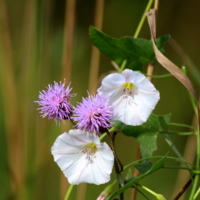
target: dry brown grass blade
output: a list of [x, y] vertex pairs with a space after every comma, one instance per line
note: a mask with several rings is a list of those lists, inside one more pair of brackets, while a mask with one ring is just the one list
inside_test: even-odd
[[3, 102], [5, 126], [6, 131], [8, 154], [8, 170], [13, 174], [10, 174], [10, 181], [11, 189], [10, 193], [16, 194], [16, 200], [21, 199], [20, 196], [23, 184], [25, 174], [24, 165], [24, 159], [23, 138], [21, 132], [21, 122], [18, 105], [18, 101], [15, 76], [14, 71], [13, 53], [13, 49], [11, 39], [10, 29], [8, 21], [7, 5], [5, 0], [0, 0], [0, 22], [1, 20], [0, 27], [0, 84], [2, 92], [2, 98]]
[[74, 39], [75, 22], [76, 2], [75, 0], [66, 0], [66, 12], [65, 16], [64, 35], [64, 43], [63, 56], [62, 61], [63, 69], [62, 73], [63, 79], [66, 78], [66, 84], [67, 84], [71, 81], [72, 65], [72, 58]]
[[[89, 90], [90, 94], [95, 94], [96, 92], [97, 86], [98, 88], [97, 82], [98, 84], [98, 76], [100, 60], [100, 52], [93, 44], [92, 48], [91, 57], [90, 68], [89, 85]], [[95, 12], [94, 27], [100, 30], [102, 29], [103, 22], [104, 6], [104, 0], [96, 0]]]
[[[71, 82], [72, 72], [73, 52], [74, 38], [74, 34], [76, 22], [76, 17], [75, 19], [76, 13], [76, 0], [66, 0], [65, 16], [64, 33], [64, 45], [62, 61], [63, 68], [62, 73], [62, 77], [63, 79], [66, 78], [66, 85], [70, 83]], [[64, 199], [64, 197], [69, 187], [69, 183], [67, 181], [66, 177], [65, 177], [62, 172], [60, 175], [60, 194], [61, 198], [59, 199]], [[71, 126], [69, 121], [65, 122], [67, 123], [61, 125], [62, 132], [68, 131], [69, 130]]]
[[165, 68], [181, 82], [191, 93], [196, 101], [197, 103], [197, 96], [191, 82], [185, 74], [173, 63], [160, 52], [156, 46], [155, 42], [156, 38], [156, 31], [155, 14], [155, 10], [153, 9], [146, 14], [148, 21], [150, 29], [153, 45], [153, 46], [157, 60], [161, 65]]

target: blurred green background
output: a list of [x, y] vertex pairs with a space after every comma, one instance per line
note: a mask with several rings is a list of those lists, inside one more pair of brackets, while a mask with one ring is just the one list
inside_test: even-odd
[[[94, 75], [90, 72], [91, 60], [92, 44], [89, 37], [88, 30], [90, 25], [95, 25], [95, 18], [102, 14], [103, 18], [102, 25], [102, 31], [113, 37], [119, 38], [126, 35], [133, 36], [140, 19], [148, 2], [147, 0], [107, 0], [103, 1], [87, 0], [34, 0], [0, 0], [0, 125], [0, 200], [56, 200], [63, 199], [68, 185], [67, 181], [54, 161], [50, 149], [57, 136], [63, 132], [68, 130], [70, 126], [68, 123], [59, 127], [52, 121], [41, 118], [37, 110], [37, 105], [33, 102], [38, 99], [39, 91], [44, 89], [55, 81], [63, 81], [66, 77], [67, 83], [72, 82], [73, 92], [78, 94], [72, 101], [73, 106], [83, 97], [87, 96], [87, 90], [89, 90], [89, 79]], [[191, 79], [198, 95], [200, 89], [199, 50], [200, 42], [199, 38], [200, 32], [200, 0], [161, 0], [159, 4], [157, 19], [157, 37], [170, 33], [173, 39], [165, 45], [165, 55], [181, 68], [184, 64], [187, 68], [189, 78]], [[154, 84], [161, 94], [161, 98], [154, 112], [160, 115], [172, 113], [172, 122], [183, 123], [191, 125], [193, 123], [194, 113], [186, 89], [174, 77], [162, 79], [153, 79]], [[178, 170], [161, 170], [146, 178], [141, 183], [158, 193], [163, 194], [167, 199], [171, 199], [182, 187], [189, 180], [187, 171], [179, 176], [186, 179], [177, 183]], [[138, 146], [135, 139], [119, 135], [116, 140], [117, 151], [123, 164], [127, 164], [135, 159]], [[95, 200], [106, 185], [99, 186], [82, 184], [73, 191], [71, 199], [84, 200]], [[195, 150], [195, 137], [184, 137], [178, 136], [173, 138], [177, 147], [185, 156], [187, 161], [194, 162]], [[99, 63], [96, 58], [99, 68], [97, 72], [101, 78], [114, 69], [109, 58], [101, 54]], [[153, 155], [165, 155], [169, 148], [162, 135], [158, 135], [158, 149]], [[139, 36], [149, 40], [150, 36], [148, 25], [146, 21]], [[163, 67], [155, 63], [154, 75], [168, 73]], [[125, 199], [130, 199], [130, 189], [125, 192]], [[98, 2], [104, 7], [99, 15], [100, 8], [96, 8]], [[173, 130], [188, 131], [188, 129], [176, 129], [172, 126]], [[178, 162], [168, 162], [167, 164], [179, 165]], [[184, 199], [188, 200], [190, 187]], [[145, 199], [139, 193], [137, 199]], [[149, 199], [155, 199], [149, 193]], [[94, 63], [96, 57], [92, 55]], [[144, 66], [144, 73], [148, 67]], [[99, 87], [100, 79], [96, 83]], [[172, 151], [170, 155], [176, 156]], [[177, 49], [177, 43], [181, 48]], [[116, 176], [113, 174], [113, 181]]]

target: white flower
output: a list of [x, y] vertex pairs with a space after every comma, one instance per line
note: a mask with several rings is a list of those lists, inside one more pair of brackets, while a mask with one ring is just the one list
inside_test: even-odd
[[102, 84], [98, 91], [99, 95], [109, 98], [109, 103], [114, 106], [114, 119], [119, 120], [128, 125], [140, 125], [145, 122], [148, 118], [152, 111], [155, 107], [160, 97], [159, 93], [154, 86], [143, 74], [133, 71], [129, 69], [125, 69], [122, 74], [114, 73], [107, 76], [102, 80]]
[[92, 183], [97, 185], [105, 183], [110, 180], [110, 175], [112, 171], [114, 160], [113, 152], [106, 143], [100, 143], [99, 138], [95, 135], [89, 134], [82, 131], [78, 129], [74, 129], [69, 131], [69, 133], [64, 133], [57, 137], [55, 142], [52, 147], [51, 151], [54, 157], [54, 161], [56, 162], [63, 172], [66, 177], [67, 177], [70, 184], [75, 185], [82, 183]]

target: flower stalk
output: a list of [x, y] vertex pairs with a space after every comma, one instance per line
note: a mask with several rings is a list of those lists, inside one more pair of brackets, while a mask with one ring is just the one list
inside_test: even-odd
[[70, 185], [68, 189], [65, 197], [64, 200], [69, 200], [71, 194], [74, 187], [74, 185]]
[[140, 186], [142, 188], [151, 194], [158, 200], [166, 200], [164, 196], [160, 194], [158, 194], [148, 188], [147, 187], [137, 183], [136, 185]]

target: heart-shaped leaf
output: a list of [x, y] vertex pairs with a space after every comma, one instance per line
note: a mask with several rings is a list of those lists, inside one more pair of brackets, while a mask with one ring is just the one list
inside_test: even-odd
[[171, 114], [166, 115], [162, 116], [159, 116], [152, 114], [151, 115], [145, 123], [139, 126], [133, 126], [127, 125], [123, 123], [120, 121], [115, 121], [114, 127], [118, 128], [124, 135], [129, 136], [136, 138], [140, 145], [141, 153], [143, 158], [152, 156], [152, 154], [157, 148], [157, 134], [163, 132], [167, 132], [167, 131], [171, 116]]
[[[120, 67], [122, 63], [126, 58], [127, 62], [126, 67], [135, 70], [139, 70], [141, 71], [142, 64], [154, 62], [155, 58], [152, 41], [148, 40], [139, 38], [128, 37], [130, 36], [123, 37], [119, 39], [113, 38], [94, 28], [95, 27], [90, 27], [89, 31], [90, 37], [95, 46], [102, 52], [108, 56]], [[162, 52], [163, 50], [163, 45], [168, 41], [170, 37], [169, 35], [164, 35], [166, 36], [161, 37], [156, 40], [156, 43], [158, 47]]]

